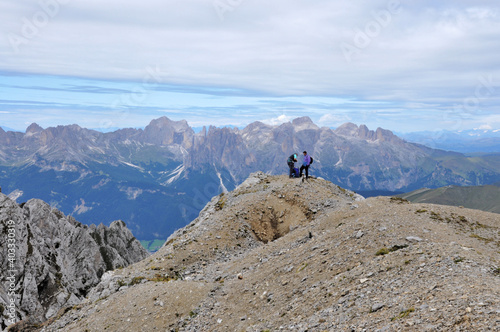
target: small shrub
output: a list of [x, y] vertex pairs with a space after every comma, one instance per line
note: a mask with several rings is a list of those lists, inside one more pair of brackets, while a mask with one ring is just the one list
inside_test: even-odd
[[378, 250], [375, 255], [377, 256], [382, 255], [388, 254], [388, 253], [397, 251], [398, 250], [408, 247], [408, 245], [406, 244], [402, 245], [395, 245], [390, 248], [387, 248], [385, 247]]
[[308, 265], [309, 264], [305, 263], [296, 271], [299, 272], [305, 269]]
[[425, 209], [419, 209], [415, 211], [416, 214], [420, 213], [424, 213], [428, 211]]
[[489, 243], [493, 241], [493, 239], [483, 237], [476, 234], [471, 234], [470, 237], [475, 238], [482, 241], [486, 243]]
[[430, 214], [430, 218], [434, 220], [444, 221], [442, 220], [444, 220], [439, 214], [434, 212], [435, 211], [431, 211]]
[[128, 285], [129, 286], [133, 286], [133, 285], [141, 283], [144, 278], [145, 280], [145, 277], [141, 276], [137, 277], [134, 277]]
[[409, 316], [410, 313], [415, 311], [415, 309], [413, 308], [409, 308], [411, 309], [408, 309], [404, 311], [400, 312], [400, 314], [399, 315], [392, 318], [391, 321], [393, 321], [397, 319], [401, 319], [406, 317]]
[[406, 244], [402, 244], [404, 245], [395, 245], [393, 246], [389, 249], [391, 253], [392, 252], [402, 249], [403, 249], [409, 246]]
[[218, 196], [220, 197], [218, 202], [215, 205], [215, 210], [217, 211], [222, 210], [224, 206], [226, 201], [226, 197], [225, 197], [224, 193], [222, 193]]
[[388, 254], [390, 252], [389, 249], [384, 247], [377, 251], [375, 255], [378, 256]]
[[389, 202], [396, 203], [400, 204], [409, 203], [409, 201], [403, 198], [399, 197], [391, 197]]

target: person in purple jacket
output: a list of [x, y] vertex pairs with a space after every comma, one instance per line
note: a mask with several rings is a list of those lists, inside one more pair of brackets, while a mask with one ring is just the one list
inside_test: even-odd
[[301, 167], [300, 168], [300, 177], [302, 177], [303, 171], [305, 168], [305, 176], [307, 180], [308, 178], [308, 170], [311, 162], [311, 158], [307, 153], [306, 151], [303, 151], [304, 158], [303, 159], [303, 163]]

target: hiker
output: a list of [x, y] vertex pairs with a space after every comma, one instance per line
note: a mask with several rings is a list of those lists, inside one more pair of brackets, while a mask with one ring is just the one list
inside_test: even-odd
[[308, 170], [311, 163], [311, 158], [307, 153], [306, 151], [303, 151], [303, 155], [304, 155], [303, 159], [303, 163], [301, 167], [300, 168], [300, 173], [299, 177], [302, 177], [303, 171], [305, 168], [305, 178], [307, 179], [309, 178], [308, 174]]
[[288, 158], [287, 163], [289, 167], [289, 178], [292, 178], [294, 173], [295, 163], [296, 161], [297, 163], [297, 154], [295, 153]]

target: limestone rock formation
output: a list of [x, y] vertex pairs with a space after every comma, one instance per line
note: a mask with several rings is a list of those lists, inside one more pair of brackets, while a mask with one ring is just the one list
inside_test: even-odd
[[[90, 289], [98, 283], [103, 274], [107, 271], [127, 266], [148, 256], [146, 251], [126, 227], [123, 221], [114, 221], [110, 227], [82, 225], [70, 216], [66, 216], [43, 201], [34, 199], [20, 205], [0, 192], [0, 230], [1, 242], [0, 265], [3, 272], [0, 287], [0, 324], [3, 329], [9, 324], [8, 307], [11, 298], [15, 299], [16, 307], [16, 320], [26, 320], [32, 323], [40, 323], [56, 314], [61, 308], [76, 305], [86, 296]], [[14, 295], [9, 294], [12, 285]]]

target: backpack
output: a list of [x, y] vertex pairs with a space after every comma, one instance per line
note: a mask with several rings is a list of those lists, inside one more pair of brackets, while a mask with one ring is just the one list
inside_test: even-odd
[[294, 168], [294, 171], [293, 176], [297, 178], [299, 177], [300, 172], [299, 168]]
[[313, 162], [313, 159], [314, 158], [310, 157], [310, 166]]

